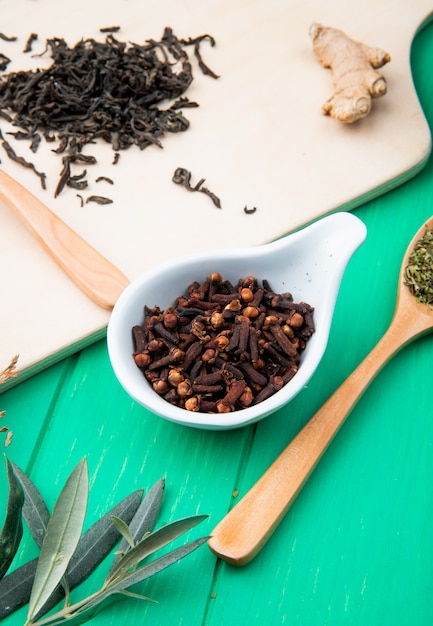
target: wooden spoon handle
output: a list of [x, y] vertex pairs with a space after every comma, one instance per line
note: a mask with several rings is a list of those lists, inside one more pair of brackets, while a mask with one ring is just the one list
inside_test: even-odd
[[251, 489], [214, 529], [208, 542], [210, 549], [218, 556], [234, 565], [241, 566], [247, 564], [260, 550], [270, 537], [294, 501], [343, 423], [362, 394], [379, 371], [400, 347], [411, 339], [411, 333], [400, 321], [391, 325], [387, 332], [373, 350], [309, 421]]
[[0, 170], [0, 199], [14, 211], [36, 237], [45, 249], [73, 282], [93, 301], [104, 309], [111, 309], [122, 291], [129, 283], [128, 279], [113, 265], [104, 257], [93, 248], [37, 198], [16, 181], [4, 172]]

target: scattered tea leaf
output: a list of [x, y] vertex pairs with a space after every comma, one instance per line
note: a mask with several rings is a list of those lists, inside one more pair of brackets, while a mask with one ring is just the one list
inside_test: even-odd
[[1, 39], [8, 42], [12, 42], [17, 40], [17, 37], [15, 36], [9, 36], [1, 32], [0, 33], [0, 39]]
[[95, 195], [91, 195], [86, 199], [86, 203], [93, 202], [94, 202], [100, 205], [110, 204], [114, 201], [111, 199], [106, 197]]
[[31, 52], [33, 42], [37, 41], [38, 37], [39, 36], [35, 33], [31, 33], [28, 38], [26, 42], [25, 46], [23, 50], [24, 53], [28, 53]]
[[177, 184], [182, 185], [186, 188], [185, 189], [191, 192], [201, 192], [209, 196], [214, 204], [217, 208], [221, 208], [221, 202], [219, 197], [207, 188], [202, 186], [206, 179], [200, 179], [197, 184], [193, 186], [191, 183], [191, 172], [186, 169], [181, 167], [177, 167], [172, 177], [172, 181]]

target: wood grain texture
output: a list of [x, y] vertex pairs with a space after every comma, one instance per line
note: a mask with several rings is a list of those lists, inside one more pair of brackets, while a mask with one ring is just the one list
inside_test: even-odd
[[[67, 189], [57, 199], [53, 197], [62, 163], [49, 144], [41, 146], [35, 156], [22, 141], [16, 149], [47, 174], [47, 191], [41, 189], [37, 176], [2, 156], [2, 169], [17, 179], [131, 280], [164, 259], [188, 252], [235, 245], [249, 246], [270, 241], [340, 207], [349, 209], [403, 182], [423, 166], [430, 150], [430, 133], [413, 87], [409, 59], [412, 37], [433, 8], [428, 0], [395, 3], [390, 0], [364, 2], [361, 11], [341, 0], [328, 2], [219, 0], [210, 4], [196, 0], [147, 2], [108, 0], [102, 4], [76, 0], [72, 11], [55, 0], [17, 0], [4, 12], [2, 30], [16, 34], [18, 40], [1, 47], [13, 61], [9, 70], [49, 65], [49, 58], [22, 54], [30, 29], [40, 35], [33, 52], [43, 51], [46, 37], [65, 37], [71, 45], [83, 37], [103, 38], [98, 30], [105, 24], [120, 24], [119, 39], [139, 42], [160, 37], [167, 24], [182, 38], [209, 32], [215, 37], [216, 47], [203, 45], [202, 53], [207, 63], [221, 76], [217, 81], [201, 74], [191, 53], [194, 77], [188, 96], [201, 106], [188, 110], [189, 131], [165, 138], [163, 149], [127, 150], [113, 167], [109, 145], [91, 145], [85, 150], [99, 161], [89, 172], [90, 193], [110, 195], [114, 204], [99, 207], [91, 203], [81, 207], [75, 189]], [[0, 352], [20, 353], [22, 368], [44, 367], [72, 345], [79, 347], [108, 323], [108, 313], [99, 309], [68, 280], [8, 209], [1, 205], [0, 257], [10, 270], [2, 277], [3, 315], [9, 331], [0, 331]], [[308, 31], [313, 20], [341, 28], [354, 37], [390, 51], [392, 61], [384, 68], [389, 88], [387, 96], [374, 103], [372, 114], [358, 125], [346, 127], [322, 115], [320, 106], [333, 92], [331, 73], [321, 67], [314, 56]], [[171, 182], [175, 168], [186, 167], [222, 199], [222, 210], [217, 210], [203, 194], [190, 194]], [[28, 300], [43, 313], [36, 335], [25, 323]], [[94, 182], [99, 174], [111, 177], [115, 185]], [[243, 206], [258, 207], [254, 215], [244, 215]], [[4, 137], [9, 129], [2, 121]]]
[[101, 255], [36, 197], [4, 172], [0, 171], [0, 199], [10, 208], [14, 211], [55, 262], [72, 281], [97, 305], [108, 310], [112, 309], [120, 294], [130, 282], [117, 268]]

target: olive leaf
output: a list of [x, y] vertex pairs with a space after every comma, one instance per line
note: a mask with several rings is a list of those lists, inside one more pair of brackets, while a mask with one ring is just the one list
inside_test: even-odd
[[[95, 595], [75, 610], [68, 619], [68, 623], [73, 625], [81, 623], [89, 619], [102, 609], [106, 607], [107, 603], [111, 603], [119, 599], [122, 595], [132, 597], [139, 600], [154, 601], [146, 596], [128, 591], [127, 588], [145, 580], [165, 569], [188, 555], [205, 543], [209, 537], [202, 537], [171, 551], [167, 554], [137, 569], [123, 578], [120, 579], [106, 589]], [[62, 623], [65, 620], [59, 619], [60, 613], [53, 617], [56, 621], [48, 621], [40, 622], [38, 626], [51, 626]]]
[[60, 582], [79, 541], [87, 508], [88, 488], [88, 475], [86, 459], [82, 459], [77, 465], [70, 475], [56, 502], [46, 530], [36, 571], [29, 604], [27, 623], [31, 623], [32, 620], [38, 613]]
[[135, 541], [139, 540], [146, 534], [152, 531], [154, 525], [160, 510], [163, 494], [165, 487], [165, 479], [163, 478], [158, 481], [153, 486], [146, 494], [136, 514], [131, 522], [129, 527], [134, 540]]
[[23, 490], [15, 474], [11, 464], [5, 456], [7, 469], [8, 485], [9, 489], [7, 507], [5, 520], [0, 535], [0, 580], [4, 577], [11, 564], [19, 546], [23, 533], [22, 518], [21, 514], [24, 501], [24, 495]]
[[41, 495], [36, 487], [29, 477], [14, 463], [10, 462], [17, 477], [20, 482], [24, 492], [24, 503], [22, 511], [23, 516], [32, 535], [38, 546], [41, 547], [50, 515], [47, 507]]
[[165, 479], [163, 478], [154, 484], [152, 488], [147, 492], [141, 504], [134, 517], [129, 525], [129, 529], [133, 542], [130, 542], [125, 536], [120, 544], [109, 573], [111, 573], [121, 556], [136, 542], [142, 539], [144, 535], [152, 531], [161, 506], [163, 493], [165, 488]]
[[0, 620], [8, 616], [21, 607], [28, 603], [36, 569], [37, 563], [37, 557], [16, 569], [3, 578], [0, 582]]
[[122, 535], [123, 539], [127, 542], [130, 547], [134, 546], [134, 542], [129, 526], [121, 519], [116, 516], [112, 516], [112, 522], [117, 531]]
[[[119, 540], [119, 536], [110, 519], [113, 515], [129, 523], [139, 507], [143, 494], [143, 490], [137, 490], [122, 500], [89, 528], [81, 537], [76, 550], [70, 561], [66, 573], [71, 591], [84, 581], [107, 556]], [[35, 575], [38, 559], [35, 558], [10, 573], [0, 581], [0, 620], [9, 615], [19, 608], [28, 603]], [[44, 614], [58, 603], [65, 595], [60, 585], [54, 592], [36, 617]]]
[[[66, 571], [67, 580], [71, 590], [83, 582], [108, 555], [119, 540], [119, 533], [112, 523], [113, 516], [127, 523], [131, 521], [141, 501], [143, 490], [137, 490], [123, 500], [87, 530], [80, 539]], [[34, 618], [38, 619], [56, 605], [64, 596], [64, 589], [59, 585], [39, 612]]]
[[159, 549], [163, 547], [205, 519], [207, 515], [198, 515], [190, 517], [184, 518], [170, 523], [148, 535], [132, 548], [125, 553], [120, 559], [105, 581], [105, 585], [109, 584], [126, 573], [131, 568], [137, 566], [139, 562]]
[[122, 578], [115, 581], [109, 588], [110, 593], [116, 593], [127, 588], [152, 576], [173, 564], [186, 556], [196, 549], [208, 540], [208, 537], [202, 537], [179, 547], [143, 566], [138, 568]]
[[[41, 546], [40, 557], [17, 569], [0, 581], [0, 620], [30, 599], [26, 626], [43, 626], [68, 623], [79, 624], [121, 597], [153, 601], [149, 598], [128, 588], [150, 577], [189, 554], [207, 541], [207, 537], [192, 541], [144, 564], [143, 561], [205, 519], [207, 515], [196, 515], [169, 523], [152, 533], [153, 527], [161, 505], [165, 482], [163, 478], [153, 486], [142, 500], [142, 490], [133, 493], [105, 515], [80, 537], [86, 512], [89, 486], [87, 464], [84, 458], [73, 470], [56, 501], [51, 518], [41, 495], [30, 479], [15, 465], [7, 464], [11, 483], [21, 494], [19, 517], [22, 533], [21, 510], [35, 539]], [[85, 598], [70, 604], [68, 592], [86, 578], [107, 555], [119, 538], [119, 533], [123, 538], [120, 545], [121, 549], [114, 557], [114, 561], [101, 588]], [[42, 617], [67, 594], [63, 608], [47, 617]]]
[[[169, 543], [205, 519], [207, 515], [196, 515], [169, 523], [156, 531], [148, 535], [121, 557], [112, 575], [108, 577], [100, 590], [92, 594], [87, 598], [65, 607], [54, 614], [33, 624], [33, 626], [51, 626], [62, 623], [67, 619], [68, 623], [77, 624], [88, 619], [108, 601], [112, 601], [120, 596], [124, 595], [127, 588], [152, 576], [180, 560], [195, 550], [207, 541], [208, 537], [203, 537], [188, 543], [138, 568], [141, 561]], [[133, 593], [133, 597], [147, 601], [148, 597]]]

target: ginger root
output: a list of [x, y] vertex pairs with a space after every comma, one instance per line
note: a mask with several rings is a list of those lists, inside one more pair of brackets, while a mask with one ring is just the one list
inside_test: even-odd
[[310, 28], [310, 36], [312, 40], [314, 53], [324, 68], [331, 68], [333, 75], [333, 82], [336, 90], [333, 96], [326, 101], [322, 107], [322, 112], [344, 123], [352, 123], [368, 115], [372, 105], [372, 98], [377, 98], [386, 94], [387, 86], [385, 79], [376, 69], [381, 67], [390, 61], [390, 55], [381, 49], [368, 46], [353, 40], [340, 30], [313, 23]]

